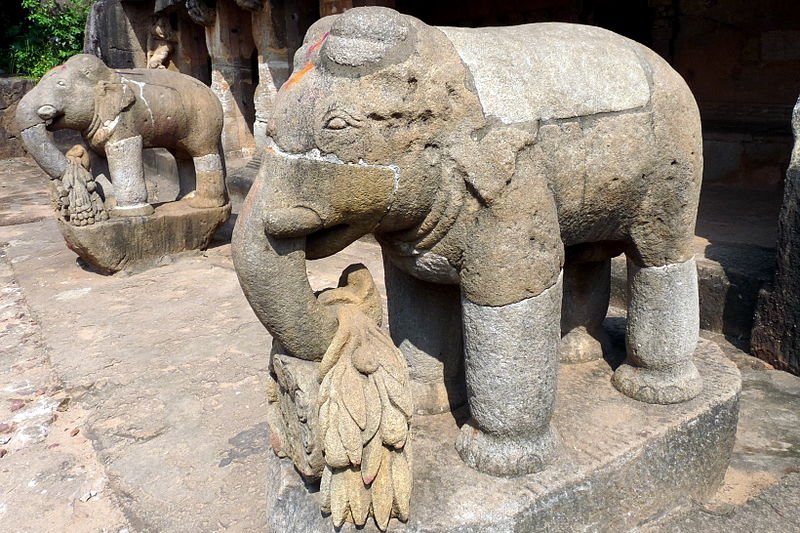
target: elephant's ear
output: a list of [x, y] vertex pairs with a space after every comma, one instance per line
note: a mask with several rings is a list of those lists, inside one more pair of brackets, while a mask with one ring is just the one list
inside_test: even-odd
[[117, 117], [124, 111], [131, 107], [135, 101], [135, 96], [133, 92], [127, 84], [123, 82], [114, 82], [100, 81], [96, 88], [96, 111], [101, 124], [105, 125], [109, 122], [114, 122]]
[[493, 128], [482, 138], [465, 146], [460, 146], [453, 154], [456, 164], [460, 169], [469, 190], [485, 205], [491, 205], [501, 197], [512, 180], [516, 171], [518, 154], [523, 150], [534, 143], [536, 133], [524, 128], [502, 126]]

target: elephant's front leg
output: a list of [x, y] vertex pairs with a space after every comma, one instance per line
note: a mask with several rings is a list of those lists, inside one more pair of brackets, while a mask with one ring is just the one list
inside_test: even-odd
[[461, 430], [457, 448], [463, 460], [480, 471], [499, 476], [524, 475], [542, 470], [555, 459], [559, 450], [559, 439], [551, 424], [556, 392], [563, 283], [563, 251], [554, 203], [541, 193], [538, 204], [529, 209], [538, 215], [525, 220], [514, 215], [522, 201], [510, 205], [507, 221], [490, 213], [478, 220], [471, 245], [464, 255], [461, 277], [466, 382], [471, 419]]
[[225, 170], [224, 161], [221, 152], [218, 151], [213, 153], [193, 158], [196, 177], [196, 189], [195, 194], [188, 199], [190, 206], [197, 208], [211, 208], [224, 206], [227, 202], [227, 197], [225, 185]]
[[107, 143], [105, 147], [111, 181], [113, 185], [116, 204], [112, 212], [116, 216], [134, 216], [149, 215], [153, 213], [154, 209], [147, 201], [147, 191], [145, 182], [142, 153], [143, 149], [143, 141], [141, 135]]
[[512, 304], [500, 306], [480, 305], [463, 298], [463, 315], [465, 350], [465, 370], [471, 419], [462, 429], [456, 446], [463, 460], [480, 471], [499, 476], [524, 475], [542, 470], [553, 461], [558, 452], [559, 440], [550, 423], [555, 400], [558, 362], [557, 349], [560, 337], [560, 313], [562, 294], [562, 279], [560, 275], [558, 281], [540, 294]]

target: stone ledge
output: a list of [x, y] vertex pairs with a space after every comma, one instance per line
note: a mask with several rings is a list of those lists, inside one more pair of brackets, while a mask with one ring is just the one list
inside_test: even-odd
[[196, 209], [181, 200], [156, 206], [155, 213], [149, 216], [115, 217], [87, 226], [74, 226], [58, 218], [58, 225], [68, 247], [94, 268], [104, 273], [112, 273], [128, 268], [145, 267], [156, 262], [162, 257], [182, 252], [207, 248], [216, 229], [228, 219], [231, 211], [230, 204], [218, 208]]
[[[705, 381], [703, 392], [691, 402], [669, 406], [644, 404], [623, 396], [610, 385], [611, 369], [605, 360], [561, 367], [555, 422], [564, 443], [563, 455], [553, 467], [542, 473], [516, 478], [494, 478], [470, 469], [460, 460], [453, 445], [459, 426], [450, 414], [414, 418], [412, 447], [415, 475], [410, 523], [391, 522], [390, 532], [424, 533], [508, 533], [524, 531], [570, 532], [582, 530], [612, 532], [627, 531], [684, 503], [709, 498], [720, 484], [728, 464], [736, 430], [741, 379], [738, 371], [714, 343], [701, 339], [694, 358]], [[329, 518], [320, 514], [316, 488], [305, 487], [289, 461], [270, 456], [267, 467], [267, 509], [268, 531], [287, 533], [334, 532]], [[349, 524], [340, 531], [357, 531]], [[371, 524], [365, 531], [377, 531]]]

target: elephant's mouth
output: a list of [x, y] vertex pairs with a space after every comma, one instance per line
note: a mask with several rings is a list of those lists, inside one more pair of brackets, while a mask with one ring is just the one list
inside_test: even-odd
[[317, 259], [326, 257], [338, 252], [356, 240], [364, 235], [365, 232], [348, 224], [340, 224], [316, 231], [306, 236], [306, 255], [308, 259]]
[[52, 129], [58, 126], [60, 122], [63, 122], [64, 113], [52, 105], [47, 104], [39, 107], [35, 112], [44, 123], [48, 129]]

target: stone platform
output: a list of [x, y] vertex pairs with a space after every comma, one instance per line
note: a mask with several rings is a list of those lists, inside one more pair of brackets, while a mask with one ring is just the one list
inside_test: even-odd
[[[412, 448], [414, 476], [410, 520], [406, 525], [393, 520], [388, 531], [414, 533], [503, 533], [540, 531], [557, 532], [590, 531], [625, 532], [682, 504], [708, 499], [721, 484], [730, 458], [737, 423], [741, 380], [738, 369], [724, 356], [717, 345], [702, 339], [694, 357], [706, 384], [700, 396], [684, 404], [664, 406], [641, 403], [623, 396], [611, 386], [611, 368], [604, 360], [560, 367], [559, 391], [554, 419], [564, 445], [563, 455], [556, 464], [545, 472], [518, 478], [494, 478], [470, 469], [460, 460], [453, 445], [460, 424], [449, 414], [414, 418]], [[278, 533], [325, 533], [335, 531], [328, 517], [321, 515], [315, 487], [305, 487], [289, 461], [270, 456], [267, 468], [267, 509], [268, 531]], [[340, 531], [356, 531], [351, 524]], [[371, 523], [365, 530], [378, 531]]]
[[108, 220], [87, 226], [74, 226], [60, 219], [58, 225], [68, 247], [94, 268], [103, 273], [111, 273], [156, 262], [164, 256], [191, 250], [206, 249], [215, 231], [229, 218], [231, 211], [230, 203], [222, 207], [198, 209], [192, 207], [182, 200], [157, 205], [154, 214], [148, 216], [112, 217]]

